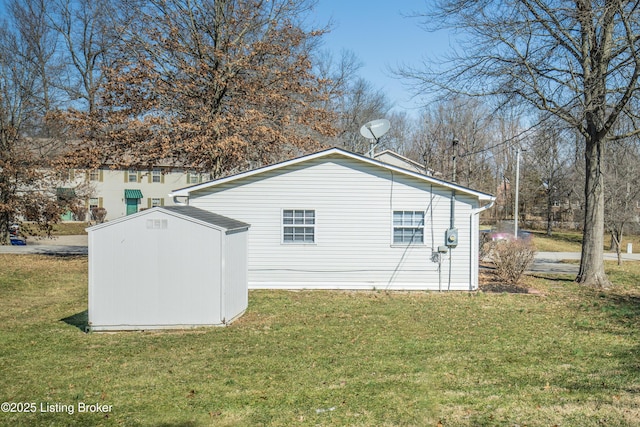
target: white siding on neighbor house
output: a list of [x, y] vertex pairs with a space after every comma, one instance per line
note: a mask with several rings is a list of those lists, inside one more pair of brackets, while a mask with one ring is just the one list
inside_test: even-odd
[[[249, 288], [353, 288], [406, 289], [438, 289], [438, 264], [432, 262], [432, 252], [444, 244], [446, 230], [450, 224], [450, 190], [410, 176], [342, 156], [325, 156], [195, 191], [190, 194], [190, 205], [253, 224], [249, 234]], [[456, 203], [456, 226], [459, 231], [459, 244], [452, 252], [452, 273], [449, 288], [448, 255], [442, 265], [443, 289], [469, 290], [472, 285], [471, 213], [478, 203], [474, 197], [458, 195]], [[286, 209], [315, 210], [315, 244], [282, 243], [282, 212]], [[425, 211], [425, 244], [393, 245], [392, 211], [410, 211]]]

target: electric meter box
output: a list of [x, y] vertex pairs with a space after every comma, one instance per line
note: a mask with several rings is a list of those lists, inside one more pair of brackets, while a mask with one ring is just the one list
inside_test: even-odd
[[458, 243], [458, 229], [454, 228], [446, 230], [445, 236], [446, 242], [446, 246], [451, 247], [456, 247]]

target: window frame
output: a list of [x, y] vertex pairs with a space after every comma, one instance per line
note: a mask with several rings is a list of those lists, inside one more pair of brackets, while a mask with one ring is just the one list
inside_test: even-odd
[[162, 183], [162, 169], [160, 168], [153, 168], [151, 172], [151, 183]]
[[[425, 239], [425, 231], [426, 211], [420, 210], [403, 209], [401, 210], [393, 210], [391, 217], [391, 246], [400, 246], [404, 247], [412, 245], [413, 246], [423, 246], [426, 244]], [[411, 239], [406, 242], [404, 232], [402, 235], [402, 241], [396, 241], [396, 230], [414, 230], [410, 235]], [[401, 213], [402, 215], [400, 224], [396, 224], [396, 213]], [[421, 230], [421, 238], [419, 241], [415, 239], [416, 230]], [[405, 214], [411, 213], [411, 221], [406, 224]], [[414, 219], [416, 214], [420, 215], [421, 219], [417, 224]]]
[[188, 185], [195, 185], [201, 183], [201, 177], [200, 173], [194, 172], [187, 172], [187, 178], [186, 180]]
[[[280, 234], [281, 244], [288, 245], [313, 245], [317, 244], [317, 209], [299, 208], [287, 208], [281, 210], [280, 226]], [[308, 235], [306, 230], [300, 234], [295, 231], [296, 228], [311, 229], [311, 239], [310, 241], [306, 239]], [[284, 223], [289, 219], [288, 212], [291, 212], [291, 223]], [[296, 217], [297, 212], [302, 212], [302, 217]], [[293, 240], [288, 240], [285, 236], [290, 234], [292, 239]], [[296, 224], [296, 219], [300, 219], [304, 222]], [[296, 240], [296, 236], [302, 236], [302, 240]], [[287, 229], [294, 229], [291, 233], [287, 233]], [[311, 223], [306, 222], [310, 219]], [[311, 216], [306, 216], [310, 214]]]
[[[128, 169], [127, 172], [127, 183], [135, 183], [139, 182], [139, 171], [132, 169]], [[133, 180], [130, 178], [134, 177], [135, 175], [135, 179]]]

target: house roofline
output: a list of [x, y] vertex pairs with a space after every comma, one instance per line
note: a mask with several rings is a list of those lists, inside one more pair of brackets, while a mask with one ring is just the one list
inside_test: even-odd
[[495, 196], [490, 194], [475, 190], [453, 183], [415, 172], [374, 159], [336, 147], [334, 147], [299, 157], [232, 175], [222, 178], [204, 183], [190, 186], [175, 190], [169, 193], [169, 197], [188, 197], [193, 192], [231, 182], [240, 179], [245, 178], [316, 159], [330, 156], [336, 154], [399, 173], [430, 183], [439, 185], [449, 189], [476, 197], [480, 200], [486, 200], [491, 201], [495, 200]]

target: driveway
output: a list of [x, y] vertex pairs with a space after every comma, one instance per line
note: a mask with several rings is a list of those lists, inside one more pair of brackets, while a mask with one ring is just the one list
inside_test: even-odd
[[10, 245], [4, 246], [0, 246], [0, 254], [10, 253], [19, 254], [34, 254], [57, 255], [88, 255], [88, 235], [78, 235], [76, 236], [60, 236], [52, 238], [45, 238], [39, 239], [33, 238], [27, 239], [27, 246], [14, 246]]
[[[579, 263], [581, 254], [578, 252], [537, 252], [533, 265], [530, 267], [529, 272], [534, 273], [565, 274], [577, 275], [579, 267]], [[640, 260], [640, 253], [631, 254], [623, 253], [622, 256], [623, 261], [636, 261]], [[617, 254], [608, 252], [604, 252], [604, 256], [605, 260], [617, 260]], [[565, 260], [574, 262], [561, 262]]]

